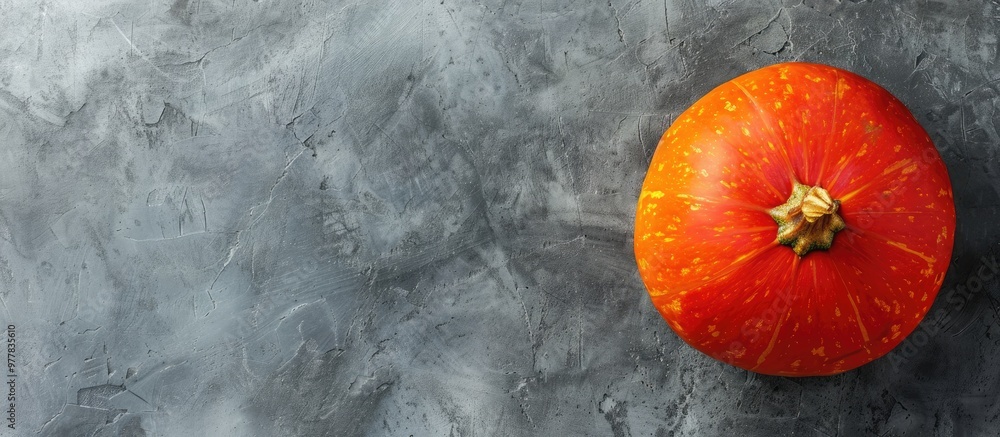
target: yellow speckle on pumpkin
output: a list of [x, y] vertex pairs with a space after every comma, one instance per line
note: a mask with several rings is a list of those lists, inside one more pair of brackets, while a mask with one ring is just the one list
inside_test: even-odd
[[672, 300], [668, 306], [668, 308], [674, 312], [675, 313], [681, 313], [682, 308], [681, 307], [681, 303], [679, 298], [676, 298]]

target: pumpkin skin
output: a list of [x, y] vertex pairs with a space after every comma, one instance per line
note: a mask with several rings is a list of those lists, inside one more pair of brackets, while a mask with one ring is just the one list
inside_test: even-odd
[[[954, 239], [955, 213], [948, 171], [929, 137], [902, 103], [881, 87], [856, 74], [825, 65], [795, 62], [773, 65], [742, 75], [717, 87], [684, 111], [663, 135], [652, 158], [637, 204], [634, 247], [638, 268], [653, 304], [680, 338], [703, 353], [727, 363], [762, 374], [793, 376], [831, 375], [854, 369], [888, 353], [915, 329], [933, 303], [949, 265]], [[796, 185], [823, 187], [837, 201], [845, 227], [835, 234], [829, 249], [815, 249], [801, 256], [777, 239], [778, 224], [768, 211], [789, 201]]]

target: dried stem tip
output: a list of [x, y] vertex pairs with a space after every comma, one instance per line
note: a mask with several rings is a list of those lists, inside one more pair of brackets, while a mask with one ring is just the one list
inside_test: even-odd
[[790, 246], [797, 255], [804, 256], [811, 250], [820, 249], [826, 250], [831, 247], [834, 235], [845, 227], [845, 222], [837, 213], [841, 201], [833, 199], [826, 190], [818, 186], [811, 186], [795, 183], [792, 193], [787, 202], [770, 210], [770, 214], [778, 225], [777, 239], [782, 244]]

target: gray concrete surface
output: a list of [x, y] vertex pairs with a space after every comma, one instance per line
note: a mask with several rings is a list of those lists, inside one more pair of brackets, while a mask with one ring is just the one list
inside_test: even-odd
[[[87, 436], [497, 435], [582, 436], [862, 436], [997, 435], [1000, 423], [998, 284], [982, 267], [994, 260], [998, 234], [998, 130], [1000, 4], [993, 1], [537, 1], [93, 0], [0, 1], [0, 269], [1, 325], [15, 325], [16, 429], [0, 428], [0, 435]], [[893, 356], [837, 377], [793, 379], [759, 376], [713, 361], [683, 344], [653, 310], [637, 274], [630, 246], [634, 205], [653, 147], [671, 119], [713, 86], [750, 69], [792, 59], [829, 63], [868, 76], [900, 97], [932, 135], [951, 171], [959, 216], [955, 255], [939, 314]]]

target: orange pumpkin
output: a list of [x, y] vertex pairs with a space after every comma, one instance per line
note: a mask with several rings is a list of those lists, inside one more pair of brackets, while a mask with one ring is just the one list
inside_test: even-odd
[[783, 63], [753, 71], [718, 86], [681, 114], [661, 138], [644, 181], [637, 206], [634, 246], [639, 271], [655, 307], [681, 339], [707, 355], [745, 369], [772, 375], [830, 375], [856, 368], [886, 354], [915, 329], [933, 302], [948, 268], [954, 239], [955, 213], [948, 171], [930, 139], [903, 104], [878, 85], [855, 74], [829, 66], [807, 63]]

